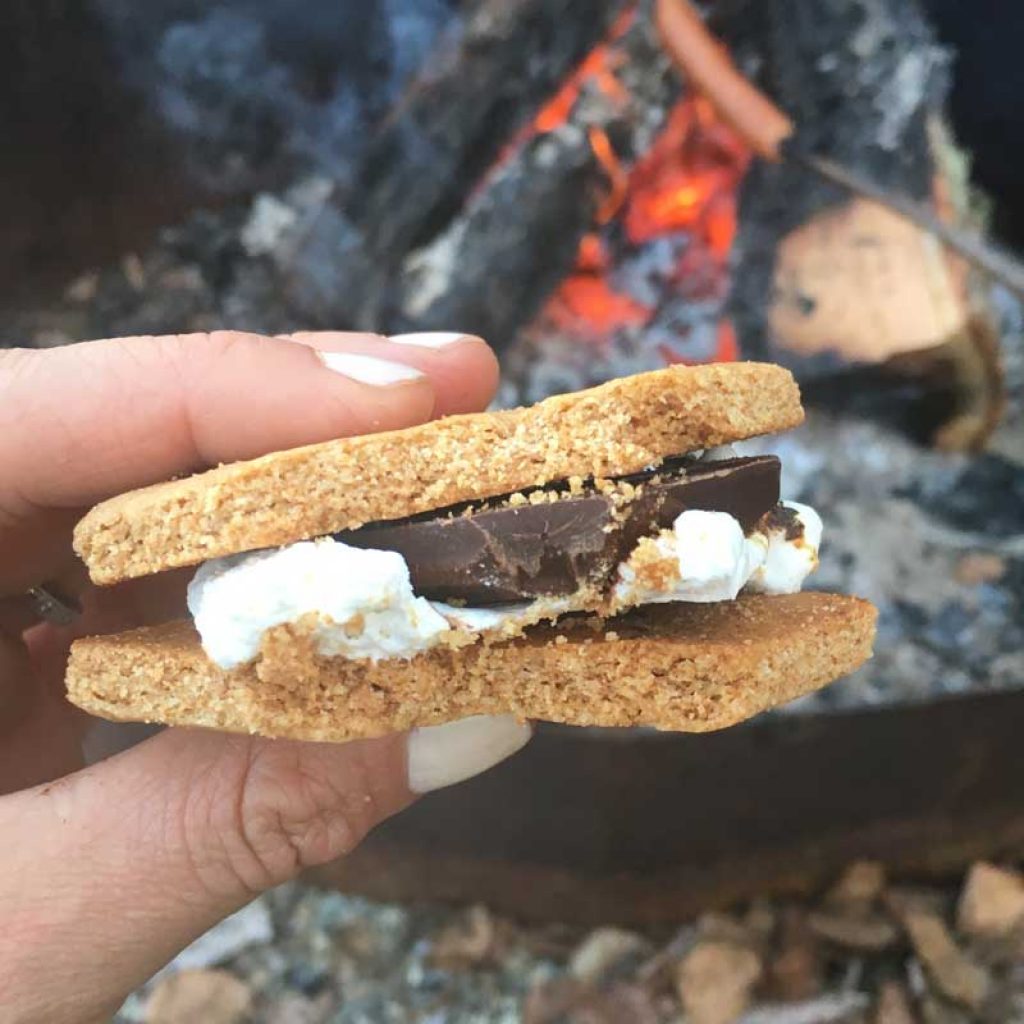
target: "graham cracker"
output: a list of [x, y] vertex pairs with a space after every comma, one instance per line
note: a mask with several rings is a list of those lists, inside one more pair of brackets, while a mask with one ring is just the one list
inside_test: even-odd
[[337, 741], [372, 736], [479, 714], [513, 713], [525, 718], [588, 726], [650, 726], [666, 730], [698, 732], [724, 728], [813, 690], [855, 669], [870, 656], [877, 612], [871, 604], [856, 598], [808, 592], [783, 596], [744, 595], [734, 602], [647, 606], [615, 618], [578, 617], [531, 629], [515, 640], [452, 649], [440, 646], [407, 661], [358, 662], [318, 656], [307, 639], [282, 626], [270, 633], [257, 660], [231, 672], [220, 669], [207, 658], [190, 623], [174, 623], [115, 636], [81, 639], [74, 644], [66, 678], [70, 700], [91, 713], [117, 720], [138, 720], [319, 741]]
[[769, 364], [737, 363], [689, 367], [676, 366], [613, 381], [592, 389], [551, 398], [529, 408], [450, 417], [411, 428], [325, 442], [220, 467], [189, 478], [150, 486], [106, 501], [87, 514], [75, 530], [75, 547], [96, 583], [108, 584], [243, 551], [272, 547], [355, 528], [369, 522], [398, 518], [572, 478], [613, 477], [636, 472], [669, 456], [791, 428], [803, 420], [798, 387], [788, 370]]

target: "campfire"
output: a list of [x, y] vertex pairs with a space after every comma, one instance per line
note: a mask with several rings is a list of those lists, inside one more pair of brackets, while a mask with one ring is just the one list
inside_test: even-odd
[[[12, 208], [4, 266], [36, 270], [46, 253], [54, 267], [96, 257], [108, 245], [144, 250], [156, 215], [179, 220], [150, 255], [157, 263], [213, 258], [220, 271], [168, 304], [149, 329], [178, 329], [182, 301], [200, 327], [227, 318], [267, 330], [344, 325], [388, 332], [458, 326], [485, 335], [506, 358], [506, 401], [522, 401], [663, 363], [766, 357], [794, 368], [810, 402], [896, 420], [915, 436], [954, 450], [981, 446], [998, 421], [1003, 389], [988, 272], [1007, 270], [986, 244], [949, 247], [949, 238], [977, 240], [973, 197], [944, 117], [949, 62], [913, 3], [887, 0], [853, 32], [845, 0], [821, 0], [819, 16], [804, 18], [743, 0], [713, 3], [706, 28], [688, 0], [634, 0], [596, 5], [586, 0], [476, 0], [459, 16], [424, 0], [409, 4], [405, 22], [365, 14], [359, 24], [393, 56], [386, 74], [355, 49], [334, 69], [321, 51], [344, 47], [298, 24], [283, 32], [226, 8], [176, 23], [170, 11], [141, 20], [110, 9], [47, 29], [99, 35], [133, 90], [120, 99], [100, 60], [82, 64], [80, 90], [94, 87], [111, 116], [95, 124], [96, 146], [105, 160], [43, 231], [23, 223], [31, 203]], [[104, 301], [108, 321], [133, 323], [137, 275], [128, 274], [127, 289]], [[183, 205], [212, 203], [234, 211], [217, 221], [202, 213], [182, 220]], [[61, 99], [46, 92], [38, 106], [42, 126], [55, 123]], [[71, 133], [44, 164], [78, 162]], [[111, 232], [89, 231], [94, 216], [113, 222]], [[36, 176], [26, 163], [14, 193]], [[141, 140], [129, 158], [119, 140]], [[39, 19], [23, 4], [18, 18]], [[1013, 265], [1003, 277], [1020, 285]]]

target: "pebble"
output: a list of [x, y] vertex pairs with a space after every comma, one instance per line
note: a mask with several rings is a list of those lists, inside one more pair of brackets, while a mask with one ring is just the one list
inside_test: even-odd
[[1003, 938], [1024, 922], [1024, 876], [1016, 872], [1003, 869], [980, 861], [972, 867], [964, 886], [958, 906], [958, 927], [969, 936], [981, 938]]
[[749, 1004], [753, 987], [762, 975], [762, 965], [759, 957], [751, 949], [723, 941], [701, 940], [681, 962], [677, 975], [677, 990], [689, 1024], [731, 1024], [739, 1018]]
[[146, 1005], [145, 1024], [239, 1024], [248, 1014], [252, 1000], [250, 989], [245, 983], [226, 971], [218, 970], [184, 970], [161, 979], [155, 986]]
[[927, 909], [908, 906], [901, 910], [900, 917], [912, 945], [938, 991], [949, 1000], [973, 1010], [979, 1009], [990, 991], [990, 976], [985, 970], [970, 960], [955, 942], [941, 917]]

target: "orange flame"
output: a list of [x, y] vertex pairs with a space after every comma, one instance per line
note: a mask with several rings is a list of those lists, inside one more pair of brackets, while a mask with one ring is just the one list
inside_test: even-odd
[[482, 181], [488, 180], [496, 167], [502, 166], [515, 151], [530, 137], [555, 130], [567, 121], [583, 87], [592, 82], [607, 96], [620, 105], [627, 103], [630, 95], [613, 72], [622, 64], [623, 56], [611, 46], [628, 30], [636, 14], [635, 2], [622, 11], [611, 27], [604, 41], [592, 50], [561, 85], [556, 93], [543, 105], [530, 122], [526, 125], [504, 146]]
[[[687, 95], [675, 105], [649, 151], [629, 170], [619, 159], [606, 132], [598, 126], [588, 127], [588, 138], [595, 157], [607, 176], [608, 192], [595, 211], [595, 230], [581, 238], [573, 271], [550, 298], [536, 323], [545, 330], [551, 328], [594, 344], [604, 344], [619, 328], [642, 327], [650, 322], [656, 310], [614, 288], [609, 241], [624, 236], [630, 246], [639, 246], [658, 237], [685, 234], [685, 243], [667, 280], [675, 295], [720, 298], [727, 288], [726, 264], [737, 229], [736, 194], [751, 157], [748, 146], [717, 114], [705, 96]], [[603, 42], [594, 48], [500, 155], [492, 169], [499, 167], [532, 135], [554, 131], [568, 120], [584, 86], [594, 86], [623, 107], [631, 97], [615, 73], [626, 57], [613, 44], [629, 30], [638, 9], [634, 2], [619, 15]], [[717, 322], [714, 361], [730, 361], [739, 358], [739, 347], [732, 323], [724, 318]], [[686, 361], [673, 347], [661, 346], [668, 362]], [[623, 231], [606, 227], [616, 218]]]
[[[598, 228], [620, 215], [628, 243], [639, 246], [655, 238], [685, 231], [689, 240], [672, 274], [673, 286], [688, 295], [721, 296], [727, 285], [724, 268], [736, 233], [736, 195], [750, 158], [746, 145], [716, 118], [713, 108], [701, 97], [686, 97], [677, 103], [648, 153], [628, 173], [617, 158], [606, 133], [591, 127], [589, 136], [596, 158], [609, 176], [610, 190], [594, 217]], [[644, 326], [655, 311], [612, 287], [610, 254], [602, 233], [593, 232], [581, 239], [575, 267], [550, 300], [541, 317], [549, 325], [600, 345], [618, 328]], [[739, 347], [732, 323], [723, 318], [716, 327], [715, 362], [739, 359]], [[661, 350], [668, 361], [685, 361], [673, 348], [664, 345]]]
[[599, 207], [595, 215], [598, 225], [607, 224], [620, 209], [627, 195], [629, 177], [616, 155], [606, 132], [598, 127], [589, 127], [587, 135], [596, 158], [608, 176], [610, 188], [608, 194]]
[[545, 316], [556, 325], [573, 330], [589, 340], [600, 341], [618, 327], [641, 326], [650, 320], [652, 310], [628, 296], [614, 291], [606, 276], [582, 272], [572, 274], [565, 280], [546, 307]]
[[717, 258], [724, 259], [730, 250], [736, 229], [735, 201], [738, 187], [749, 161], [749, 152], [726, 126], [715, 119], [714, 113], [703, 97], [682, 99], [672, 111], [664, 129], [650, 150], [635, 166], [631, 178], [625, 220], [627, 235], [635, 245], [672, 231], [683, 230], [695, 232]]
[[604, 42], [596, 46], [565, 81], [556, 93], [538, 112], [532, 123], [534, 132], [549, 132], [565, 123], [585, 83], [593, 81], [599, 89], [612, 99], [623, 104], [629, 100], [629, 94], [613, 72], [621, 64], [622, 56], [609, 45], [623, 36], [632, 23], [636, 13], [636, 5], [632, 4], [620, 13], [611, 27]]

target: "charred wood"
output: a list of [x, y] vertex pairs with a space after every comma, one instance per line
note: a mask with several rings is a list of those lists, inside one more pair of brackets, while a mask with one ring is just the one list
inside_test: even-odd
[[594, 219], [600, 173], [586, 133], [577, 126], [567, 126], [532, 140], [500, 171], [496, 179], [442, 235], [410, 257], [403, 275], [400, 308], [393, 322], [399, 329], [429, 329], [457, 323], [461, 328], [484, 336], [500, 351], [507, 347], [518, 329], [536, 313], [544, 299], [571, 270], [579, 239]]

